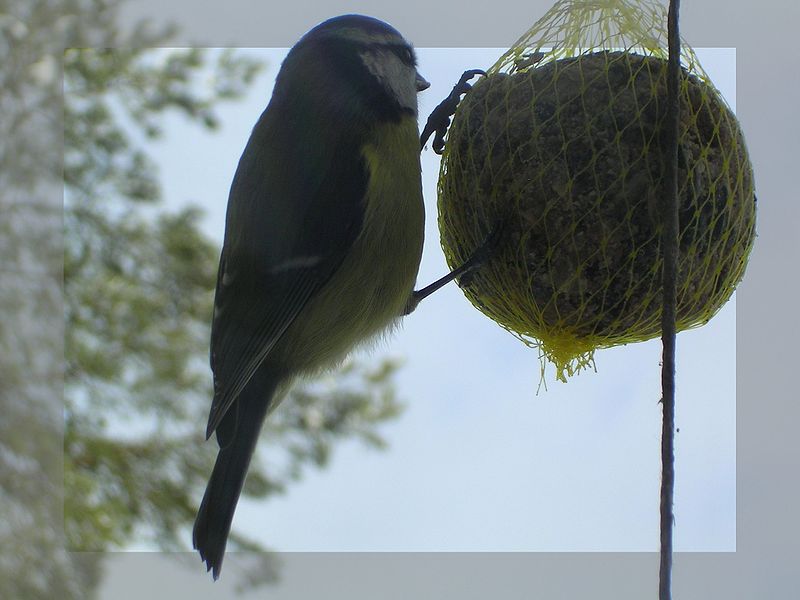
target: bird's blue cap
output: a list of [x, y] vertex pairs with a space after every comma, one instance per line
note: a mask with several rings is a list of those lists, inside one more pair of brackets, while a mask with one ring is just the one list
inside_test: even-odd
[[357, 38], [359, 34], [368, 36], [372, 38], [383, 35], [388, 39], [404, 39], [399, 31], [383, 21], [373, 17], [356, 14], [347, 14], [328, 19], [316, 26], [303, 36], [303, 39], [324, 37], [328, 34], [343, 35]]

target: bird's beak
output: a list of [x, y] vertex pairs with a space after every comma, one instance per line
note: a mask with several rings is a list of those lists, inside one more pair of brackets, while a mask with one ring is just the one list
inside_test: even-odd
[[417, 71], [416, 78], [416, 88], [418, 92], [420, 92], [430, 87], [430, 83], [423, 77]]

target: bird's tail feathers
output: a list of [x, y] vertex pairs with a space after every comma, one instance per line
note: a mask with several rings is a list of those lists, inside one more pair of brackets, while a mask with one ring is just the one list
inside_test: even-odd
[[220, 449], [194, 524], [193, 533], [193, 545], [216, 580], [218, 578], [234, 514], [267, 409], [271, 405], [278, 381], [256, 376], [241, 393], [220, 424], [217, 432], [220, 445]]

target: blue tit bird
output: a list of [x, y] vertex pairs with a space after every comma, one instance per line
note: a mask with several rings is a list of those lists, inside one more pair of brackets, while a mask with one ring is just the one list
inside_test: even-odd
[[417, 71], [414, 49], [396, 29], [379, 20], [361, 15], [346, 15], [327, 20], [306, 33], [289, 52], [280, 68], [269, 104], [256, 123], [237, 168], [229, 194], [224, 241], [219, 266], [211, 334], [211, 366], [214, 378], [214, 394], [205, 437], [217, 433], [218, 455], [193, 528], [193, 544], [216, 580], [220, 571], [234, 512], [264, 419], [277, 405], [282, 392], [293, 379], [337, 365], [354, 346], [387, 330], [419, 301], [413, 294], [423, 246], [424, 222], [417, 115], [417, 93], [430, 85]]

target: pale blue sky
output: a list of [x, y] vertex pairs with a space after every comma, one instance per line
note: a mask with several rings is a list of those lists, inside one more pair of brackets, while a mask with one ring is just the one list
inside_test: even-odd
[[[390, 445], [386, 452], [371, 451], [355, 441], [338, 445], [328, 470], [310, 472], [285, 495], [260, 503], [241, 501], [233, 524], [273, 549], [284, 551], [480, 550], [533, 551], [655, 551], [658, 546], [658, 504], [660, 477], [660, 344], [659, 340], [597, 352], [597, 372], [587, 371], [565, 383], [554, 381], [551, 369], [538, 396], [539, 370], [538, 355], [473, 308], [453, 284], [426, 300], [395, 334], [372, 351], [375, 360], [384, 354], [406, 360], [397, 378], [398, 394], [408, 407], [402, 416], [381, 429]], [[735, 551], [735, 308], [731, 300], [707, 326], [678, 336], [675, 537], [676, 551]], [[209, 135], [177, 116], [168, 118], [164, 140], [150, 148], [160, 170], [169, 207], [198, 203], [208, 212], [203, 229], [221, 243], [229, 184], [251, 129], [267, 103], [284, 49], [243, 50], [267, 61], [269, 66], [244, 101], [221, 107], [222, 131]], [[420, 71], [433, 85], [419, 96], [422, 122], [467, 68], [487, 68], [503, 52], [498, 49], [418, 49]], [[438, 241], [435, 200], [439, 158], [429, 150], [423, 151], [423, 182], [427, 208], [427, 236], [418, 288], [448, 271]], [[698, 50], [700, 61], [731, 106], [735, 108], [735, 49]]]

